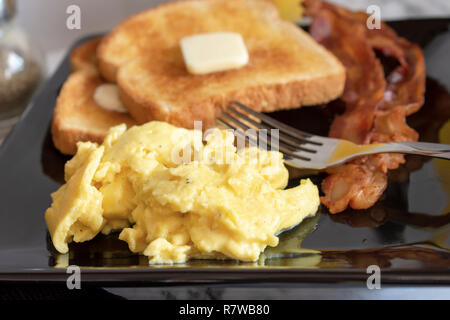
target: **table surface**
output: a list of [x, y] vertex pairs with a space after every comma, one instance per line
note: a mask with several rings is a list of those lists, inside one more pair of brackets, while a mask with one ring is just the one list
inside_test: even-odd
[[215, 285], [175, 286], [141, 287], [132, 288], [126, 287], [109, 287], [103, 288], [81, 285], [80, 290], [69, 290], [63, 285], [31, 285], [9, 284], [0, 286], [0, 300], [25, 299], [39, 300], [52, 299], [73, 299], [88, 298], [113, 299], [148, 300], [241, 300], [247, 299], [254, 300], [270, 300], [274, 299], [293, 300], [377, 300], [381, 299], [386, 300], [446, 300], [450, 299], [450, 288], [435, 286], [404, 286], [382, 285], [380, 289], [369, 290], [364, 285], [346, 284], [331, 285], [319, 284], [310, 284], [294, 285], [276, 283], [269, 285]]

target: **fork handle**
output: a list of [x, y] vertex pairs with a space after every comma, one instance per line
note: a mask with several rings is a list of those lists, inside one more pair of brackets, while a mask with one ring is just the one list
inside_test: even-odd
[[384, 149], [386, 153], [387, 152], [397, 152], [401, 153], [422, 155], [427, 156], [446, 159], [450, 160], [450, 145], [444, 144], [431, 143], [423, 142], [396, 142], [394, 143], [390, 143], [380, 147], [380, 149]]

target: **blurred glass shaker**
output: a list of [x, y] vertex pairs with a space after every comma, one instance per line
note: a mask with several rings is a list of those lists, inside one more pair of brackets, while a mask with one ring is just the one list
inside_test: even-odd
[[23, 29], [14, 22], [14, 18], [16, 14], [16, 0], [0, 0], [0, 139], [1, 141], [2, 128], [5, 130], [11, 127], [25, 108], [40, 82], [42, 73], [42, 59], [39, 50], [31, 44], [27, 35]]

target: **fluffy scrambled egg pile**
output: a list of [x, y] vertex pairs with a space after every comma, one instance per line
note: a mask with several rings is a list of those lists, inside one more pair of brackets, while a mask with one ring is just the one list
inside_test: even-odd
[[107, 233], [113, 230], [121, 230], [119, 238], [127, 242], [131, 251], [148, 256], [150, 264], [179, 263], [192, 258], [238, 259], [244, 261], [255, 261], [266, 246], [276, 246], [278, 242], [277, 232], [300, 223], [306, 217], [314, 215], [319, 205], [318, 188], [308, 180], [302, 180], [299, 186], [284, 190], [288, 181], [288, 173], [279, 152], [261, 150], [255, 147], [244, 148], [237, 151], [234, 145], [234, 135], [231, 131], [215, 129], [202, 141], [201, 131], [181, 129], [162, 122], [150, 122], [141, 126], [135, 126], [127, 130], [125, 124], [112, 128], [101, 146], [88, 142], [78, 144], [78, 152], [65, 166], [65, 185], [52, 194], [53, 204], [45, 213], [45, 219], [55, 247], [61, 253], [68, 252], [68, 243], [72, 241], [80, 242], [90, 240], [100, 232]]

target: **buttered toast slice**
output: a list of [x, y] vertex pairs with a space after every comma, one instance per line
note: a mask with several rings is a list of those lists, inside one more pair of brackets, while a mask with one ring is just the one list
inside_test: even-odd
[[75, 71], [83, 69], [87, 69], [91, 70], [98, 71], [97, 66], [97, 58], [96, 51], [102, 37], [97, 37], [92, 39], [91, 39], [84, 42], [78, 46], [71, 52], [70, 57], [70, 62], [71, 70]]
[[[141, 13], [124, 21], [102, 40], [97, 51], [99, 68], [103, 76], [110, 81], [116, 81], [121, 91], [121, 98], [133, 117], [141, 123], [154, 119], [189, 128], [193, 127], [193, 120], [202, 120], [204, 127], [213, 126], [216, 113], [231, 100], [238, 100], [258, 111], [272, 111], [324, 103], [336, 98], [342, 93], [345, 80], [345, 69], [335, 57], [296, 25], [280, 19], [277, 8], [272, 2], [264, 0], [190, 0], [169, 3]], [[183, 37], [195, 34], [222, 31], [231, 31], [242, 35], [249, 54], [249, 63], [242, 68], [204, 75], [193, 75], [188, 73], [182, 55], [179, 42]]]
[[79, 141], [89, 141], [101, 143], [106, 135], [110, 127], [123, 123], [130, 127], [136, 123], [128, 113], [107, 110], [99, 105], [93, 97], [97, 87], [105, 83], [101, 78], [98, 72], [90, 70], [80, 70], [71, 74], [64, 84], [58, 97], [52, 121], [51, 129], [53, 141], [56, 148], [65, 154], [75, 154], [77, 149], [76, 144]]

